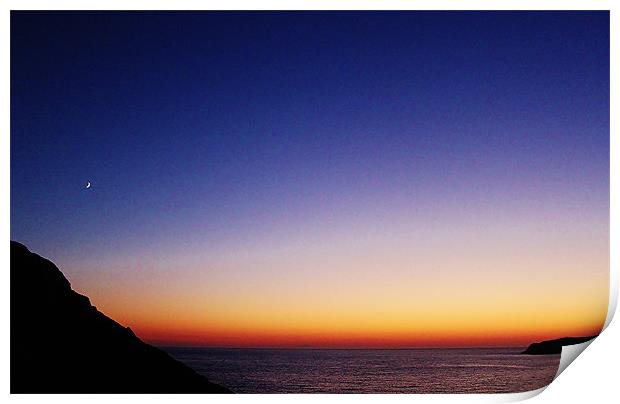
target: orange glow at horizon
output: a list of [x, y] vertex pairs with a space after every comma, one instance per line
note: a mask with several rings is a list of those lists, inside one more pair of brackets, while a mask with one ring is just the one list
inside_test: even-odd
[[[479, 284], [476, 293], [467, 285], [443, 286], [443, 295], [437, 296], [437, 289], [430, 287], [426, 291], [416, 290], [417, 298], [411, 298], [408, 284], [397, 285], [393, 284], [381, 285], [377, 279], [373, 289], [325, 290], [320, 293], [312, 288], [294, 291], [288, 296], [256, 292], [252, 295], [241, 285], [235, 299], [226, 296], [226, 291], [209, 291], [202, 297], [185, 295], [183, 300], [172, 296], [183, 296], [182, 291], [171, 290], [168, 296], [155, 294], [144, 296], [141, 305], [129, 303], [136, 296], [115, 296], [113, 301], [98, 297], [93, 298], [93, 304], [102, 303], [98, 308], [125, 326], [130, 326], [137, 335], [147, 341], [159, 345], [214, 346], [225, 347], [376, 347], [525, 346], [532, 342], [568, 336], [594, 335], [600, 332], [606, 316], [607, 296], [605, 289], [596, 287], [603, 282], [558, 285], [556, 291], [548, 286], [528, 289], [524, 283], [508, 290]], [[562, 294], [561, 289], [574, 291]], [[429, 304], [419, 305], [420, 299]]]
[[89, 296], [95, 306], [145, 340], [160, 345], [222, 346], [234, 347], [394, 347], [471, 346], [523, 346], [546, 339], [597, 334], [602, 328], [607, 313], [609, 282], [608, 233], [605, 215], [567, 222], [561, 212], [539, 217], [532, 214], [507, 222], [494, 217], [444, 218], [445, 223], [408, 223], [383, 217], [381, 222], [284, 232], [273, 239], [267, 237], [204, 251], [195, 247], [182, 250], [139, 254], [73, 263], [83, 270], [68, 276], [76, 290]]
[[248, 326], [229, 324], [220, 324], [201, 327], [181, 324], [171, 327], [169, 322], [147, 324], [137, 323], [132, 327], [135, 333], [147, 341], [160, 345], [172, 345], [230, 347], [403, 347], [514, 346], [524, 346], [533, 342], [567, 336], [582, 336], [599, 334], [605, 317], [599, 316], [580, 326], [573, 326], [569, 324], [547, 325], [542, 324], [534, 326], [516, 321], [495, 321], [489, 324], [481, 319], [466, 326], [450, 321], [443, 325], [438, 323], [418, 321], [417, 326], [388, 328], [379, 322], [372, 326], [368, 324], [355, 327], [344, 319], [339, 327], [328, 324], [317, 325], [313, 327], [298, 327], [294, 324], [270, 328], [252, 324]]

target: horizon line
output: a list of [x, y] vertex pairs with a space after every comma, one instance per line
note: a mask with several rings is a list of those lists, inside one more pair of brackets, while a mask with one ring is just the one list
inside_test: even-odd
[[317, 346], [232, 346], [210, 345], [187, 345], [161, 344], [147, 341], [148, 343], [161, 348], [186, 348], [190, 349], [194, 348], [207, 349], [271, 349], [284, 350], [288, 349], [305, 350], [420, 350], [443, 349], [490, 349], [495, 348], [499, 349], [514, 348], [525, 348], [530, 345], [487, 345], [465, 346], [450, 346], [398, 347], [369, 346], [363, 347], [339, 347], [329, 346], [325, 347]]

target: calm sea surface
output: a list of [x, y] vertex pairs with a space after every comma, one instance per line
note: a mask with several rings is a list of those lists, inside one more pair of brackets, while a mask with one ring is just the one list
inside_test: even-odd
[[237, 393], [486, 393], [527, 391], [540, 388], [551, 382], [558, 368], [560, 355], [545, 355], [535, 356], [518, 354], [524, 349], [505, 348], [481, 349], [415, 349], [393, 350], [359, 349], [248, 349], [180, 348], [164, 347], [167, 352], [214, 382], [225, 386]]

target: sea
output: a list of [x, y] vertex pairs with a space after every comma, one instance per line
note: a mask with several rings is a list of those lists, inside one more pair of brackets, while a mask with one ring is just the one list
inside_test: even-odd
[[172, 356], [206, 377], [211, 381], [224, 386], [236, 393], [501, 393], [530, 391], [546, 386], [553, 380], [559, 365], [560, 355], [522, 355], [523, 348], [421, 349], [265, 349], [162, 347]]

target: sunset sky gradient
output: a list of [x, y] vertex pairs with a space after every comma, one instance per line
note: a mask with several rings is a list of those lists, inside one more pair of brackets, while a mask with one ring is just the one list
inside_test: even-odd
[[541, 339], [597, 333], [607, 312], [609, 255], [609, 12], [173, 13], [11, 13], [11, 237], [56, 263], [78, 291], [89, 296], [94, 305], [147, 341], [167, 345], [339, 347], [376, 347], [523, 345]]

